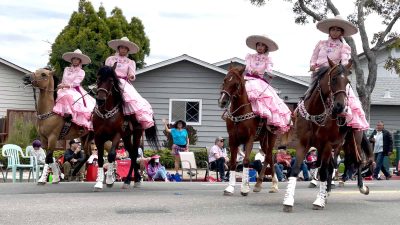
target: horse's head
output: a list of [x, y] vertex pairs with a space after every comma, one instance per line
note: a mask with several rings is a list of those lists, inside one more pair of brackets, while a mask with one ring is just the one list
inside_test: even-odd
[[26, 74], [23, 79], [24, 84], [26, 85], [30, 85], [30, 84], [34, 87], [41, 89], [41, 90], [52, 89], [54, 88], [54, 76], [55, 72], [50, 70], [46, 68], [41, 68], [30, 74]]
[[347, 98], [346, 87], [349, 82], [348, 76], [351, 74], [351, 66], [352, 64], [351, 59], [347, 65], [343, 65], [340, 63], [336, 64], [328, 58], [329, 66], [330, 67], [328, 71], [320, 80], [320, 84], [321, 90], [324, 96], [328, 97], [332, 97], [333, 103], [333, 107], [332, 114], [335, 116], [339, 114], [344, 113], [346, 105]]
[[218, 101], [219, 107], [224, 108], [226, 107], [233, 98], [239, 97], [244, 90], [244, 79], [242, 74], [243, 74], [245, 68], [243, 67], [232, 67], [234, 68], [229, 68], [229, 70], [227, 74], [224, 79], [223, 83], [221, 87], [220, 97]]
[[116, 97], [117, 93], [119, 98], [120, 97], [122, 97], [121, 91], [119, 87], [120, 82], [119, 81], [117, 77], [115, 72], [114, 67], [104, 66], [102, 67], [101, 67], [97, 74], [97, 83], [96, 98], [96, 102], [99, 107], [100, 107], [104, 106], [106, 101], [109, 96], [113, 96]]

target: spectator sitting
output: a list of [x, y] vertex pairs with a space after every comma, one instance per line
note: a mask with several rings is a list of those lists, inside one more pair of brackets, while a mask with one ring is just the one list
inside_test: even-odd
[[209, 161], [211, 169], [212, 170], [216, 170], [220, 175], [220, 177], [221, 181], [225, 181], [229, 180], [229, 172], [225, 177], [225, 163], [227, 159], [226, 151], [223, 150], [224, 142], [224, 138], [220, 137], [219, 137], [215, 139], [215, 144], [210, 150]]
[[265, 155], [261, 148], [261, 146], [260, 145], [258, 153], [255, 156], [254, 162], [252, 164], [251, 162], [251, 167], [257, 171], [259, 175], [261, 173], [262, 167], [265, 159]]
[[153, 181], [161, 179], [165, 181], [165, 182], [169, 182], [169, 180], [167, 178], [167, 173], [165, 167], [160, 164], [159, 160], [160, 156], [156, 155], [155, 155], [153, 156], [152, 156], [148, 164], [147, 169], [147, 173], [149, 177], [149, 179], [152, 179]]
[[98, 160], [98, 150], [96, 145], [94, 144], [96, 143], [91, 143], [91, 154], [88, 160], [87, 161], [88, 164], [96, 164]]
[[124, 147], [124, 143], [123, 140], [120, 140], [117, 147], [116, 152], [116, 160], [122, 160], [129, 159], [129, 154]]
[[291, 166], [290, 161], [291, 163], [291, 156], [287, 153], [286, 148], [286, 146], [279, 146], [278, 149], [278, 151], [276, 155], [276, 162], [274, 166], [277, 177], [280, 182], [287, 180], [284, 177], [283, 170], [286, 169], [286, 170], [290, 168]]
[[[305, 181], [309, 181], [309, 172], [306, 164], [303, 159], [303, 161], [300, 165], [300, 169], [303, 173], [304, 182]], [[296, 162], [296, 157], [293, 157], [290, 162], [291, 166], [292, 167], [288, 168], [288, 173], [286, 174], [290, 175], [291, 170]]]
[[32, 144], [32, 147], [28, 147], [28, 151], [27, 152], [28, 156], [32, 156], [36, 158], [38, 166], [39, 165], [44, 165], [45, 163], [45, 161], [46, 155], [44, 151], [41, 147], [41, 142], [38, 140], [34, 140]]
[[[65, 160], [63, 165], [64, 175], [64, 180], [69, 181], [71, 181], [73, 177], [71, 177], [71, 170], [75, 169], [75, 168], [79, 163], [84, 161], [84, 155], [80, 147], [80, 142], [77, 141], [73, 139], [69, 141], [70, 147], [70, 148], [65, 151], [64, 156], [64, 160]], [[82, 181], [83, 181], [85, 169], [85, 165], [83, 165], [80, 169], [77, 175], [77, 180]]]

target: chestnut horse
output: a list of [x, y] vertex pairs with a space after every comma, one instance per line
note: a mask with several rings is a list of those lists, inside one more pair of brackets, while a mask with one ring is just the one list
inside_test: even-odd
[[266, 168], [272, 171], [273, 178], [270, 192], [278, 192], [278, 181], [275, 174], [272, 156], [272, 150], [276, 142], [277, 135], [271, 131], [270, 127], [267, 126], [265, 121], [261, 121], [261, 119], [254, 114], [245, 89], [245, 81], [243, 75], [245, 67], [236, 67], [230, 68], [224, 80], [221, 88], [220, 97], [218, 101], [220, 108], [226, 108], [227, 117], [226, 122], [227, 129], [229, 136], [229, 145], [231, 153], [231, 159], [229, 162], [230, 175], [229, 184], [223, 193], [226, 195], [233, 195], [236, 178], [235, 180], [236, 159], [239, 145], [244, 145], [245, 156], [243, 162], [243, 173], [241, 189], [241, 193], [244, 197], [250, 192], [248, 172], [249, 168], [249, 155], [253, 148], [253, 141], [259, 141], [263, 152], [265, 153], [265, 158], [262, 170], [257, 179], [257, 182], [253, 190], [255, 192], [260, 192]]
[[[97, 87], [96, 104], [92, 120], [95, 133], [95, 142], [98, 148], [98, 174], [95, 186], [95, 190], [101, 190], [103, 187], [104, 172], [103, 167], [104, 161], [103, 157], [104, 153], [104, 143], [108, 140], [112, 140], [112, 146], [108, 156], [109, 167], [106, 176], [106, 183], [108, 187], [112, 186], [115, 180], [115, 176], [113, 163], [116, 157], [116, 148], [119, 141], [122, 137], [126, 149], [129, 153], [131, 160], [130, 169], [122, 187], [124, 189], [129, 188], [132, 176], [132, 170], [134, 170], [134, 178], [135, 186], [140, 185], [141, 177], [139, 171], [139, 165], [137, 162], [138, 150], [143, 132], [143, 129], [137, 120], [132, 121], [131, 117], [125, 117], [122, 110], [123, 98], [123, 90], [120, 89], [119, 82], [113, 67], [104, 66], [98, 71], [97, 78]], [[157, 128], [155, 124], [153, 127], [144, 130], [147, 141], [151, 148], [156, 150], [160, 149], [157, 133]]]
[[[350, 161], [356, 164], [359, 170], [362, 162], [362, 150], [366, 156], [370, 159], [371, 152], [366, 140], [365, 134], [361, 131], [353, 132], [352, 129], [346, 126], [346, 120], [343, 116], [345, 111], [347, 98], [346, 87], [349, 83], [348, 77], [350, 73], [351, 61], [347, 65], [335, 64], [328, 58], [329, 66], [319, 69], [314, 75], [315, 79], [311, 85], [311, 89], [296, 109], [297, 115], [295, 122], [295, 131], [299, 141], [296, 150], [296, 162], [291, 171], [283, 204], [285, 212], [291, 212], [294, 204], [294, 195], [296, 184], [296, 178], [299, 173], [300, 165], [303, 161], [306, 153], [310, 147], [316, 147], [318, 150], [318, 157], [320, 189], [316, 199], [313, 203], [314, 209], [323, 209], [326, 204], [327, 193], [330, 189], [331, 182], [334, 166], [332, 154], [332, 149], [336, 155], [342, 146], [350, 163]], [[361, 193], [368, 194], [370, 190], [363, 183], [359, 176], [358, 185]]]
[[[64, 118], [57, 114], [53, 113], [57, 91], [57, 79], [54, 75], [54, 71], [49, 71], [51, 70], [43, 68], [35, 71], [34, 73], [26, 75], [23, 80], [25, 85], [32, 85], [34, 89], [34, 92], [39, 88], [39, 97], [36, 104], [36, 93], [34, 93], [37, 116], [37, 129], [44, 149], [48, 150], [42, 175], [38, 181], [38, 184], [46, 184], [47, 180], [48, 170], [49, 166], [52, 170], [53, 176], [53, 184], [59, 182], [59, 169], [57, 163], [54, 162], [53, 157], [53, 152], [60, 137], [60, 133], [61, 133], [65, 123]], [[84, 129], [76, 124], [72, 123], [71, 127], [68, 132], [61, 137], [64, 141], [81, 137], [86, 154], [90, 156], [88, 142], [92, 134], [86, 130], [82, 132]], [[73, 176], [78, 172], [83, 163], [73, 170]]]

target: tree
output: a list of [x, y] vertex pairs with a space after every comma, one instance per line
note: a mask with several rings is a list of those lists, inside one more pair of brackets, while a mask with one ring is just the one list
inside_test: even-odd
[[78, 11], [73, 12], [67, 25], [57, 37], [52, 47], [52, 51], [50, 57], [49, 66], [55, 69], [57, 76], [62, 77], [63, 69], [70, 64], [61, 58], [62, 54], [66, 52], [73, 51], [78, 48], [92, 59], [92, 63], [84, 67], [86, 74], [83, 84], [85, 87], [96, 82], [96, 74], [98, 70], [103, 64], [106, 58], [115, 52], [108, 46], [107, 42], [113, 39], [118, 39], [125, 36], [138, 45], [141, 51], [128, 57], [136, 61], [138, 69], [145, 66], [144, 59], [150, 52], [150, 42], [144, 31], [144, 27], [140, 19], [132, 17], [130, 22], [127, 21], [121, 9], [117, 8], [113, 9], [109, 18], [104, 7], [100, 6], [97, 13], [91, 3], [87, 0], [79, 0]]
[[[356, 48], [355, 42], [352, 37], [345, 37], [345, 41], [349, 44], [352, 50], [351, 55], [356, 76], [356, 88], [368, 120], [370, 113], [371, 94], [374, 90], [377, 77], [377, 68], [376, 55], [379, 49], [385, 45], [385, 40], [393, 38], [398, 38], [398, 34], [392, 31], [393, 26], [398, 20], [400, 16], [400, 0], [358, 0], [354, 2], [355, 12], [346, 18], [358, 27], [360, 36], [362, 41], [362, 48], [367, 60], [368, 70], [367, 82], [365, 82], [364, 73], [361, 67]], [[295, 23], [304, 25], [309, 22], [310, 17], [314, 22], [322, 20], [327, 17], [328, 13], [332, 13], [334, 16], [341, 14], [331, 0], [300, 0], [296, 1], [290, 0], [282, 0], [293, 4], [293, 11], [296, 16]], [[367, 34], [367, 28], [364, 22], [367, 16], [373, 14], [379, 15], [382, 20], [382, 24], [386, 25], [383, 31], [376, 31], [371, 42], [369, 40]], [[389, 59], [387, 68], [393, 69], [397, 65], [399, 68], [399, 59]], [[250, 0], [251, 3], [258, 6], [264, 5], [267, 0]], [[354, 4], [349, 2], [348, 4]]]

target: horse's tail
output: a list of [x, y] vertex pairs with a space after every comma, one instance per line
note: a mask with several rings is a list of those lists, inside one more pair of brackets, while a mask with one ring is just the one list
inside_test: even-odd
[[158, 136], [158, 131], [157, 126], [156, 126], [154, 117], [153, 116], [154, 126], [151, 127], [145, 130], [145, 134], [147, 142], [152, 149], [157, 151], [161, 149], [160, 146]]
[[373, 158], [373, 154], [372, 149], [369, 143], [369, 141], [365, 132], [363, 132], [363, 135], [361, 143], [361, 148], [365, 155], [367, 160], [372, 162]]

